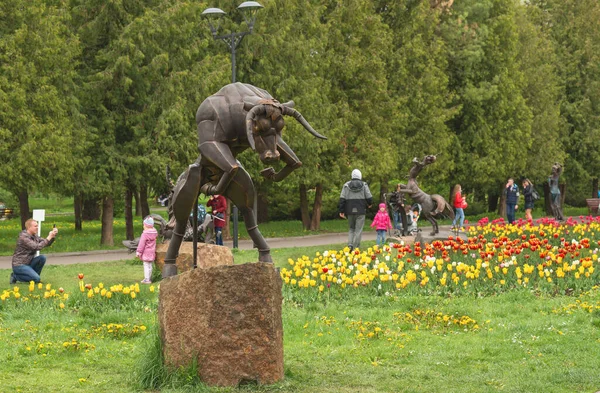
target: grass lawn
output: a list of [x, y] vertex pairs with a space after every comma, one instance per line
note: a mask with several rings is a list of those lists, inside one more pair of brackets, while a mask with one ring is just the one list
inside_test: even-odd
[[[161, 388], [162, 392], [394, 392], [594, 392], [600, 389], [600, 289], [596, 288], [570, 296], [552, 296], [525, 289], [488, 296], [427, 296], [409, 292], [396, 292], [392, 297], [358, 288], [343, 298], [322, 296], [301, 302], [292, 301], [288, 287], [284, 287], [283, 319], [285, 380], [272, 386], [232, 388], [210, 388], [194, 382], [194, 378], [184, 373]], [[67, 300], [43, 299], [45, 289], [32, 291], [42, 298], [18, 303], [13, 297], [0, 303], [0, 384], [2, 392], [144, 392], [139, 381], [144, 372], [142, 366], [156, 341], [157, 293], [142, 285], [135, 299], [122, 295], [107, 299], [90, 299], [79, 291], [78, 272], [85, 275], [84, 282], [109, 287], [116, 284], [133, 285], [142, 277], [142, 266], [133, 260], [116, 262], [46, 267], [42, 274], [45, 284], [55, 289], [62, 287], [70, 295]], [[324, 247], [277, 249], [273, 255], [276, 266], [289, 266], [287, 261], [328, 249]], [[465, 325], [443, 326], [433, 318], [438, 314], [455, 318], [468, 317]], [[235, 250], [236, 264], [255, 259], [253, 251]], [[29, 293], [28, 284], [18, 284], [21, 294]], [[11, 289], [5, 280], [0, 280], [0, 291]], [[9, 270], [0, 270], [0, 277], [8, 277]]]

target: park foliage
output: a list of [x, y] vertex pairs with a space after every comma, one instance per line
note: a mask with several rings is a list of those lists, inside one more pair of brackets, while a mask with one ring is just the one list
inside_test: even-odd
[[[600, 100], [600, 4], [595, 0], [473, 0], [453, 1], [417, 0], [367, 0], [345, 1], [265, 0], [252, 35], [245, 38], [237, 53], [237, 80], [263, 87], [282, 102], [292, 99], [306, 119], [329, 140], [317, 141], [290, 121], [283, 136], [305, 165], [276, 187], [261, 179], [258, 158], [248, 151], [239, 158], [256, 181], [259, 198], [259, 220], [301, 218], [306, 228], [318, 229], [320, 217], [331, 218], [335, 213], [336, 194], [354, 166], [359, 167], [375, 191], [403, 179], [412, 157], [439, 153], [437, 165], [421, 175], [424, 190], [447, 195], [452, 185], [459, 182], [470, 197], [469, 205], [482, 211], [493, 210], [505, 178], [527, 176], [536, 184], [544, 183], [554, 160], [564, 162], [568, 204], [581, 206], [591, 193], [591, 182], [600, 172], [600, 122], [597, 111]], [[213, 4], [206, 1], [152, 0], [99, 1], [5, 0], [0, 7], [0, 172], [0, 187], [8, 192], [26, 213], [31, 192], [55, 193], [76, 198], [76, 207], [101, 202], [103, 210], [103, 243], [112, 244], [112, 215], [124, 206], [127, 217], [133, 194], [144, 202], [148, 194], [166, 192], [165, 169], [169, 164], [176, 176], [197, 158], [195, 112], [201, 101], [230, 81], [230, 56], [220, 42], [214, 41], [200, 12]], [[233, 16], [222, 24], [224, 31], [246, 28], [235, 10], [236, 2], [229, 0], [217, 4]], [[310, 222], [308, 203], [323, 194], [312, 213], [319, 218]]]

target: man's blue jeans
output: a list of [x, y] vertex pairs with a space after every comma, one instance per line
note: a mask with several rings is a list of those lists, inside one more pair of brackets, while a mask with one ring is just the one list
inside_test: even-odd
[[508, 223], [513, 223], [515, 220], [515, 204], [506, 204], [506, 212]]
[[34, 281], [36, 283], [40, 282], [40, 275], [43, 268], [46, 262], [46, 258], [44, 255], [40, 255], [34, 258], [33, 258], [29, 265], [25, 265], [13, 266], [13, 273], [17, 281], [26, 282]]
[[393, 211], [392, 216], [394, 229], [402, 230], [402, 222], [401, 218], [400, 213], [399, 211]]
[[222, 227], [215, 227], [215, 244], [223, 246], [222, 231]]

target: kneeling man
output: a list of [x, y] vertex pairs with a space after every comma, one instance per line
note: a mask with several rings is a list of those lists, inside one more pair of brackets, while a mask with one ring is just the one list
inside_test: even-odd
[[10, 284], [15, 284], [17, 281], [26, 282], [34, 281], [36, 283], [40, 282], [40, 275], [46, 261], [46, 257], [42, 255], [34, 257], [35, 253], [45, 247], [50, 245], [54, 242], [58, 229], [54, 228], [49, 234], [47, 238], [42, 238], [37, 235], [39, 225], [37, 221], [30, 219], [25, 222], [25, 229], [21, 232], [17, 241], [17, 245], [12, 260], [12, 267], [13, 271], [10, 278]]

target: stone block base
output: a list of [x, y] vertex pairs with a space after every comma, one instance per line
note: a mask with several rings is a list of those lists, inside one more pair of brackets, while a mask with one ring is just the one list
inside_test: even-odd
[[165, 363], [170, 367], [189, 366], [196, 358], [200, 379], [210, 386], [235, 386], [255, 380], [259, 384], [270, 384], [283, 379], [283, 330], [281, 313], [282, 303], [282, 282], [279, 274], [272, 264], [260, 262], [233, 266], [221, 266], [192, 270], [179, 275], [162, 279], [160, 291], [158, 316]]
[[[197, 267], [202, 268], [225, 265], [233, 265], [234, 261], [230, 248], [226, 247], [202, 243], [198, 243]], [[191, 270], [193, 269], [193, 242], [182, 242], [176, 262], [177, 269], [179, 273]], [[160, 271], [163, 271], [164, 262], [169, 242], [156, 245], [156, 265]]]

